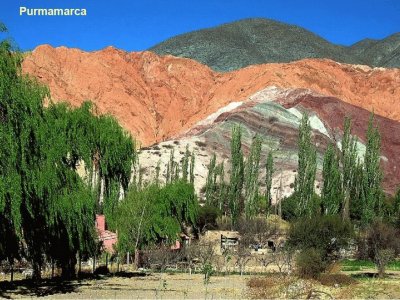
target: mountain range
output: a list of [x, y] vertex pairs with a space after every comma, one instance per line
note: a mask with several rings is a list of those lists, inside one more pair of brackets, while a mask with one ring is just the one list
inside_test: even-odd
[[[400, 180], [400, 68], [371, 67], [364, 64], [367, 59], [381, 65], [398, 62], [398, 34], [381, 41], [364, 40], [350, 47], [333, 45], [315, 35], [300, 28], [267, 20], [253, 19], [238, 22], [211, 29], [176, 37], [163, 43], [175, 49], [190, 49], [191, 53], [202, 57], [183, 58], [183, 52], [172, 55], [157, 55], [154, 51], [128, 52], [111, 47], [99, 51], [89, 52], [71, 48], [42, 45], [26, 55], [23, 64], [23, 72], [31, 75], [48, 86], [53, 101], [66, 101], [75, 107], [89, 99], [95, 104], [98, 113], [112, 114], [141, 144], [140, 161], [145, 181], [154, 178], [156, 165], [161, 159], [161, 172], [166, 173], [165, 166], [172, 148], [176, 149], [175, 161], [181, 159], [187, 145], [196, 153], [195, 188], [199, 193], [204, 185], [211, 154], [216, 153], [218, 162], [228, 161], [230, 155], [229, 144], [232, 125], [237, 124], [243, 128], [243, 149], [246, 154], [256, 133], [264, 140], [263, 155], [273, 150], [277, 171], [272, 182], [275, 191], [283, 181], [283, 194], [290, 195], [297, 166], [297, 145], [298, 127], [302, 112], [309, 113], [318, 155], [318, 170], [316, 188], [320, 189], [322, 157], [328, 143], [340, 144], [343, 132], [343, 118], [348, 115], [353, 121], [353, 133], [359, 138], [358, 149], [361, 158], [365, 150], [365, 134], [370, 112], [374, 112], [381, 133], [382, 145], [382, 157], [381, 164], [385, 174], [383, 185], [386, 192], [393, 194]], [[265, 57], [273, 56], [276, 63], [265, 63]], [[364, 61], [353, 62], [352, 58], [364, 56]], [[222, 71], [237, 69], [229, 72], [217, 72]], [[323, 58], [303, 58], [310, 56]], [[225, 170], [229, 174], [228, 163]]]
[[334, 44], [303, 28], [267, 19], [255, 18], [257, 19], [246, 19], [207, 29], [190, 32], [171, 38], [148, 49], [160, 55], [170, 55], [189, 58], [196, 60], [211, 67], [213, 70], [223, 72], [235, 70], [251, 65], [269, 63], [290, 62], [307, 58], [328, 58], [338, 62], [367, 65], [374, 67], [396, 68], [400, 67], [400, 32], [381, 40], [365, 39], [347, 47]]

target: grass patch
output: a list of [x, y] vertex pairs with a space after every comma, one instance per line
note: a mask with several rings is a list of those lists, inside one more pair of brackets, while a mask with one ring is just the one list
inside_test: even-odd
[[[369, 269], [374, 269], [376, 268], [375, 264], [371, 261], [365, 260], [343, 260], [341, 264], [342, 266], [342, 271], [348, 272], [355, 271], [361, 271]], [[387, 265], [386, 270], [396, 271], [400, 271], [400, 260], [395, 260], [397, 261], [392, 262]]]

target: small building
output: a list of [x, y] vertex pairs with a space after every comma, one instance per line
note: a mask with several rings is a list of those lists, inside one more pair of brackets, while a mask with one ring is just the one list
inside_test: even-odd
[[226, 231], [214, 230], [210, 230], [206, 232], [205, 233], [205, 234], [200, 237], [201, 242], [210, 243], [213, 245], [216, 254], [221, 255], [225, 249], [228, 249], [235, 250], [239, 244], [240, 240], [240, 234], [236, 231]]
[[96, 215], [96, 228], [100, 242], [101, 240], [103, 244], [103, 250], [111, 254], [114, 253], [114, 246], [117, 242], [117, 233], [112, 232], [106, 229], [106, 223], [105, 216], [103, 215]]

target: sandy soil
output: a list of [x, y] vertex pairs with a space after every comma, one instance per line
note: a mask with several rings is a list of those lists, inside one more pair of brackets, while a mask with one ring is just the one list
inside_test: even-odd
[[251, 278], [258, 278], [265, 280], [266, 276], [241, 276], [237, 275], [221, 276], [213, 276], [209, 284], [205, 286], [202, 274], [163, 274], [135, 275], [131, 273], [124, 277], [102, 277], [95, 279], [76, 280], [69, 282], [44, 282], [38, 286], [32, 283], [20, 281], [16, 288], [12, 288], [6, 284], [0, 282], [0, 299], [5, 298], [11, 299], [39, 297], [51, 299], [241, 299], [258, 298], [262, 295], [269, 295], [275, 297], [292, 298], [294, 294], [298, 298], [305, 299], [311, 295], [312, 298], [325, 299], [400, 299], [400, 274], [396, 272], [383, 279], [363, 277], [355, 280], [351, 285], [345, 285], [323, 286], [320, 282], [313, 280], [304, 280], [293, 277], [281, 277], [277, 274], [273, 275], [272, 279], [257, 287], [249, 287], [248, 283]]
[[119, 299], [123, 298], [136, 299], [226, 299], [241, 299], [245, 298], [247, 288], [246, 283], [249, 277], [245, 276], [234, 275], [225, 277], [219, 276], [212, 277], [209, 284], [205, 285], [201, 274], [154, 274], [143, 277], [105, 277], [101, 279], [91, 280], [74, 281], [60, 285], [44, 284], [40, 287], [30, 286], [19, 286], [17, 290], [0, 292], [0, 298], [29, 298], [37, 296], [42, 296], [46, 298], [72, 299]]

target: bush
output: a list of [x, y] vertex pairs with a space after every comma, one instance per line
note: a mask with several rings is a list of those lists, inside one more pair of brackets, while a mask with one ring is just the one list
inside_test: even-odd
[[400, 252], [400, 232], [391, 225], [380, 221], [376, 221], [360, 235], [358, 243], [358, 254], [359, 258], [368, 259], [372, 260], [375, 264], [378, 270], [380, 276], [384, 276], [386, 265], [395, 260], [395, 258]]
[[353, 278], [347, 275], [343, 274], [321, 274], [318, 279], [319, 282], [323, 285], [327, 286], [331, 286], [333, 287], [338, 285], [341, 286], [345, 286], [357, 283], [357, 281]]
[[353, 229], [351, 223], [342, 220], [340, 216], [317, 216], [311, 219], [307, 218], [299, 219], [291, 225], [289, 232], [288, 245], [295, 249], [302, 250], [313, 248], [321, 251], [321, 254], [324, 261], [329, 262], [335, 259], [338, 255], [340, 249], [347, 247], [353, 235]]
[[314, 248], [310, 248], [301, 251], [297, 256], [296, 259], [297, 272], [300, 277], [305, 278], [318, 278], [321, 273], [326, 269], [327, 265], [323, 258], [321, 251]]
[[[283, 199], [281, 204], [282, 216], [283, 219], [289, 221], [302, 217], [302, 216], [297, 215], [297, 213], [296, 209], [298, 204], [298, 200], [297, 196], [294, 192], [292, 195]], [[315, 193], [311, 199], [311, 209], [313, 213], [313, 215], [320, 215], [320, 209], [321, 197], [316, 194]]]

